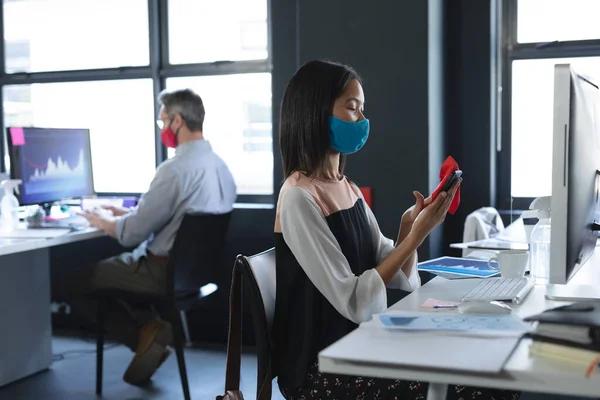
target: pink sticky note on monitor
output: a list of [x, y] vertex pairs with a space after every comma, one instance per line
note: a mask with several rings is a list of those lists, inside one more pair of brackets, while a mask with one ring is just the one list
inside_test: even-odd
[[9, 129], [11, 136], [11, 141], [13, 146], [20, 146], [25, 145], [25, 138], [23, 128], [13, 127], [9, 128]]

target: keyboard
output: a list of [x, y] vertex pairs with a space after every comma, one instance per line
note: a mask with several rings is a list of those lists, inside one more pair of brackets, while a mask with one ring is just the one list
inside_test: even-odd
[[62, 229], [66, 228], [71, 229], [83, 229], [89, 227], [89, 224], [85, 218], [81, 216], [77, 215], [57, 220], [43, 221], [38, 225], [32, 228], [42, 228]]
[[488, 278], [481, 281], [460, 300], [464, 302], [473, 301], [510, 301], [516, 304], [521, 303], [534, 286], [533, 280], [526, 278]]

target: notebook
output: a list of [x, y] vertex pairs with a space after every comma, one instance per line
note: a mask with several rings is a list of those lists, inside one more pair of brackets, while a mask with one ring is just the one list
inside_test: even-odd
[[527, 321], [537, 321], [539, 324], [536, 330], [531, 336], [536, 340], [591, 350], [600, 351], [600, 304], [589, 302], [580, 302], [555, 308], [525, 319]]

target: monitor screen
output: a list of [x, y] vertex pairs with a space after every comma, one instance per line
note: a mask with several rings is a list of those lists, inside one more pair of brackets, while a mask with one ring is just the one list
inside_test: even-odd
[[22, 179], [20, 190], [19, 200], [22, 205], [39, 204], [56, 201], [63, 199], [94, 195], [89, 129], [56, 129], [9, 127], [7, 129], [12, 179]]

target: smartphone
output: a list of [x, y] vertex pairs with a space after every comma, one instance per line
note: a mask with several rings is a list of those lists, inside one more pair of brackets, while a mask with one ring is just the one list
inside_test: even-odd
[[452, 186], [454, 182], [462, 176], [462, 171], [460, 170], [455, 170], [450, 176], [447, 180], [443, 187], [441, 191], [448, 192]]

